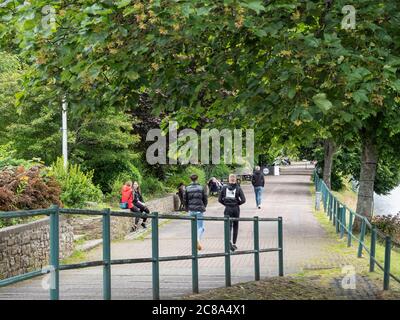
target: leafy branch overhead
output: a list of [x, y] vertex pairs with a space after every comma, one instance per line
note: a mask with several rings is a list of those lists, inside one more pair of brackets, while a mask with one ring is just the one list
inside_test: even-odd
[[[29, 72], [25, 74], [22, 93], [18, 93], [18, 104], [32, 106], [39, 100], [53, 113], [61, 96], [67, 93], [71, 112], [79, 117], [89, 113], [140, 113], [143, 97], [150, 103], [153, 118], [176, 119], [182, 126], [195, 127], [212, 126], [218, 128], [226, 127], [257, 128], [256, 143], [259, 148], [287, 145], [301, 147], [323, 140], [330, 141], [326, 145], [346, 146], [360, 152], [360, 186], [369, 197], [375, 186], [366, 182], [380, 180], [374, 174], [388, 174], [383, 168], [395, 168], [399, 158], [390, 156], [379, 169], [380, 160], [386, 154], [395, 155], [400, 141], [400, 87], [399, 72], [400, 60], [399, 43], [400, 3], [396, 0], [354, 2], [357, 17], [355, 29], [342, 29], [343, 9], [348, 1], [277, 0], [271, 1], [243, 0], [168, 0], [136, 1], [132, 0], [104, 1], [85, 0], [74, 2], [34, 0], [27, 2], [18, 0], [8, 2], [0, 8], [0, 24], [1, 46], [5, 45], [27, 63]], [[379, 164], [377, 168], [370, 168], [368, 158]], [[368, 212], [370, 207], [360, 207], [359, 211]], [[53, 10], [42, 11], [45, 5], [51, 6]]]

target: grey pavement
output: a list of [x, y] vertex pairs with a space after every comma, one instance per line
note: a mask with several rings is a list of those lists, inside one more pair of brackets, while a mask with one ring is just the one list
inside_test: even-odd
[[[267, 176], [262, 209], [256, 208], [252, 185], [243, 185], [247, 201], [241, 208], [241, 217], [276, 217], [281, 216], [283, 220], [284, 244], [284, 274], [292, 274], [301, 271], [303, 267], [323, 254], [329, 239], [323, 229], [312, 214], [312, 199], [310, 189], [312, 183], [309, 175], [285, 175], [283, 176]], [[151, 263], [112, 266], [112, 299], [152, 299]], [[62, 271], [60, 275], [60, 299], [102, 299], [102, 267], [94, 267], [85, 269]], [[191, 261], [160, 262], [160, 293], [162, 299], [173, 299], [191, 293]], [[175, 221], [163, 225], [159, 230], [160, 244], [160, 256], [191, 255], [190, 238], [190, 221]], [[224, 286], [224, 258], [199, 259], [199, 275], [200, 291]], [[42, 289], [41, 282], [42, 278], [37, 278], [4, 288], [0, 288], [0, 299], [48, 299], [48, 291]], [[141, 240], [128, 240], [112, 242], [112, 259], [151, 257], [151, 238], [148, 236]], [[204, 249], [201, 253], [224, 252], [223, 223], [206, 221], [204, 238], [202, 242]], [[254, 255], [231, 256], [232, 283], [251, 281], [254, 277]], [[277, 222], [261, 222], [260, 227], [260, 248], [277, 247]], [[278, 275], [278, 252], [261, 253], [261, 278]], [[240, 222], [240, 227], [238, 243], [239, 250], [253, 249], [253, 222]], [[206, 212], [207, 216], [223, 216], [223, 207], [216, 201], [212, 201]], [[102, 247], [92, 250], [89, 254], [90, 260], [100, 260]]]

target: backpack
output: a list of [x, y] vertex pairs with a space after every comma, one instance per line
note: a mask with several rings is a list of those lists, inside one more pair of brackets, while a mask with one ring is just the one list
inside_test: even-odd
[[225, 189], [225, 201], [228, 200], [233, 202], [235, 200], [238, 204], [239, 202], [239, 193], [240, 195], [239, 188], [240, 188], [237, 184], [235, 188], [236, 189], [230, 190], [227, 186]]

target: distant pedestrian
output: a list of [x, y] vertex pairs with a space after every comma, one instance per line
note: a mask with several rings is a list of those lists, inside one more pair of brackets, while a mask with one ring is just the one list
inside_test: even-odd
[[[197, 216], [197, 218], [203, 218], [208, 202], [207, 193], [204, 187], [199, 184], [197, 175], [193, 174], [190, 178], [192, 182], [186, 187], [185, 194], [185, 204], [190, 216]], [[205, 230], [204, 225], [204, 220], [198, 219], [197, 222], [197, 235], [198, 237], [197, 242], [197, 246], [198, 250], [202, 250], [203, 248], [201, 244], [201, 240]]]
[[[219, 196], [219, 202], [225, 206], [224, 215], [233, 218], [240, 218], [240, 206], [246, 202], [246, 199], [242, 189], [237, 183], [237, 179], [235, 174], [229, 175], [228, 185], [224, 186]], [[235, 251], [237, 248], [236, 244], [238, 236], [239, 226], [239, 220], [231, 221], [230, 227], [231, 233], [231, 237], [230, 247], [231, 251]], [[231, 232], [233, 228], [233, 233]]]
[[185, 186], [183, 182], [181, 182], [178, 187], [178, 191], [177, 194], [179, 198], [180, 202], [179, 211], [185, 211], [185, 202], [184, 198], [185, 194]]
[[[143, 213], [149, 214], [150, 212], [146, 205], [145, 204], [141, 191], [139, 184], [135, 181], [133, 184], [133, 196], [134, 194], [133, 202], [134, 206], [139, 209], [140, 212]], [[142, 221], [141, 225], [143, 228], [147, 228], [146, 223], [147, 219], [145, 216]], [[136, 216], [135, 221], [135, 226], [138, 227], [138, 225], [140, 218]]]
[[259, 166], [256, 166], [254, 172], [252, 176], [252, 184], [254, 188], [255, 195], [256, 201], [256, 206], [260, 209], [261, 209], [262, 195], [264, 189], [265, 183], [264, 175]]

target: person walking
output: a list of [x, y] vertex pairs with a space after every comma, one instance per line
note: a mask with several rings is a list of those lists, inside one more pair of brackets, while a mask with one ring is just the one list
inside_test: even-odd
[[[144, 202], [140, 187], [137, 181], [136, 180], [133, 184], [133, 205], [142, 213], [144, 213], [149, 214], [150, 212]], [[146, 229], [147, 228], [146, 223], [147, 219], [145, 216], [142, 221], [141, 226]], [[136, 216], [135, 221], [135, 226], [138, 227], [138, 225], [140, 218]]]
[[264, 188], [265, 182], [264, 175], [259, 166], [256, 166], [254, 172], [252, 176], [252, 184], [254, 188], [256, 202], [256, 206], [260, 209], [261, 209], [262, 195]]
[[[190, 216], [197, 216], [197, 218], [203, 218], [208, 202], [207, 193], [204, 187], [199, 184], [197, 175], [194, 174], [190, 176], [191, 184], [186, 187], [185, 194], [185, 204]], [[198, 219], [197, 222], [197, 249], [202, 250], [203, 248], [201, 244], [201, 240], [203, 235], [205, 231], [204, 224], [204, 220]]]
[[[224, 186], [219, 196], [218, 200], [221, 204], [225, 206], [224, 215], [233, 218], [240, 218], [240, 206], [246, 202], [246, 198], [242, 189], [237, 183], [236, 175], [230, 174], [229, 176], [228, 185]], [[238, 236], [239, 226], [239, 220], [233, 220], [230, 224], [230, 231], [231, 237], [230, 248], [233, 253], [237, 248], [236, 244]]]
[[179, 198], [180, 202], [179, 208], [178, 211], [185, 211], [185, 202], [184, 198], [185, 192], [185, 186], [183, 182], [181, 182], [178, 187], [178, 191], [177, 194]]

